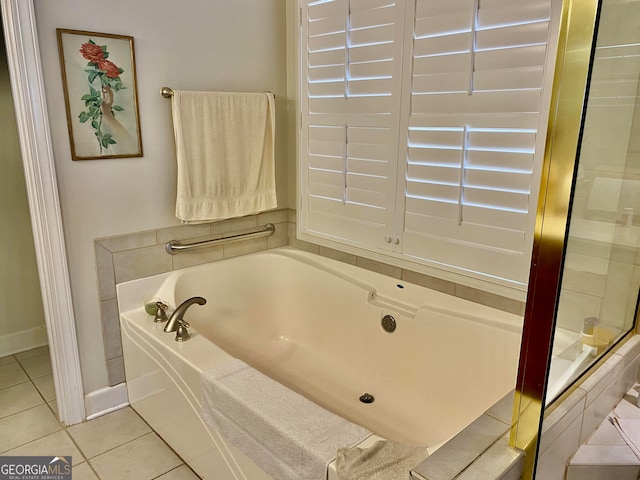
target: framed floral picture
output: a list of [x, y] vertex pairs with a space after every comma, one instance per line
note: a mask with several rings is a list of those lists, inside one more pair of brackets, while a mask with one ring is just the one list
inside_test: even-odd
[[119, 35], [62, 29], [57, 29], [57, 35], [72, 160], [106, 159], [111, 158], [140, 157], [143, 155], [137, 96], [134, 45], [134, 37]]

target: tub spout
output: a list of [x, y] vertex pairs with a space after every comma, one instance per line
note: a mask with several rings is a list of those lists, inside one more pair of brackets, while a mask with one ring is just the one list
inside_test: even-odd
[[164, 332], [174, 332], [178, 329], [179, 320], [183, 320], [183, 317], [187, 310], [191, 305], [196, 304], [202, 305], [206, 304], [206, 299], [202, 297], [196, 296], [188, 299], [181, 303], [170, 316], [168, 321], [164, 328]]

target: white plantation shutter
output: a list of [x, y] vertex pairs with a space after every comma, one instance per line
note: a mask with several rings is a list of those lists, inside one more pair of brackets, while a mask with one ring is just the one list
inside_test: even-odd
[[541, 165], [548, 108], [542, 103], [552, 0], [327, 0], [304, 3], [302, 10], [302, 35], [301, 232], [375, 250], [387, 250], [389, 255], [458, 272], [469, 272], [522, 284], [527, 281], [537, 189], [536, 166]]
[[411, 98], [407, 137], [407, 156], [403, 254], [511, 280], [527, 282], [531, 237], [528, 232], [535, 209], [532, 179], [538, 128], [546, 123], [541, 94], [551, 11], [551, 0], [417, 0], [413, 35], [414, 41], [411, 70]]
[[303, 81], [302, 107], [304, 112], [301, 137], [303, 145], [301, 171], [302, 189], [307, 191], [302, 200], [304, 231], [336, 239], [344, 242], [385, 248], [384, 237], [392, 228], [393, 211], [388, 210], [394, 201], [397, 166], [396, 159], [398, 140], [399, 91], [400, 83], [395, 72], [399, 69], [402, 28], [398, 21], [402, 12], [393, 0], [319, 0], [305, 3], [302, 9], [303, 50], [302, 55]]

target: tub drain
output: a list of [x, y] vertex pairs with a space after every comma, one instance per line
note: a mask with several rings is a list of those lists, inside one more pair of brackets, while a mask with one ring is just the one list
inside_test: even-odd
[[371, 395], [367, 393], [365, 393], [359, 397], [360, 402], [367, 404], [373, 403], [374, 401], [374, 397]]

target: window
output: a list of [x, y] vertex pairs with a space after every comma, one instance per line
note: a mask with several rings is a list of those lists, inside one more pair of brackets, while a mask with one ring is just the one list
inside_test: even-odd
[[549, 99], [544, 67], [554, 59], [549, 54], [551, 0], [397, 0], [320, 0], [303, 2], [301, 10], [302, 93], [300, 100], [302, 112], [299, 233], [312, 237], [364, 249], [422, 265], [508, 285], [525, 285], [527, 280], [537, 196], [538, 171], [542, 158]]

